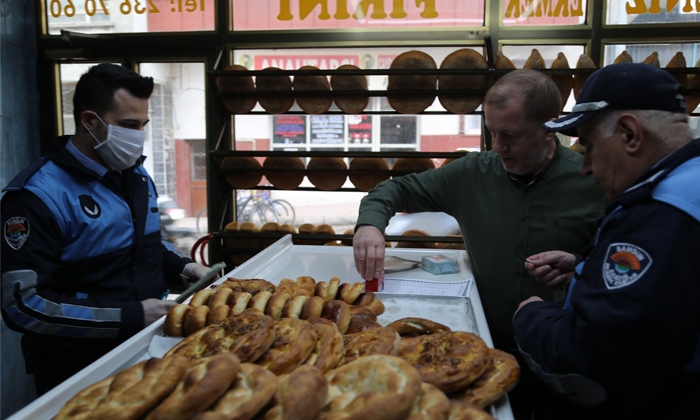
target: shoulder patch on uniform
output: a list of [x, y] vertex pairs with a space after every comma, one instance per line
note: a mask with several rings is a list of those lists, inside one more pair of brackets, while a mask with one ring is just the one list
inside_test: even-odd
[[638, 246], [626, 243], [616, 243], [609, 245], [604, 262], [603, 271], [603, 276], [606, 286], [610, 290], [627, 286], [635, 282], [644, 275], [651, 265], [652, 260], [648, 253]]
[[4, 236], [6, 241], [10, 247], [16, 250], [20, 249], [26, 241], [30, 232], [30, 227], [28, 219], [24, 217], [11, 217], [5, 222], [4, 229]]

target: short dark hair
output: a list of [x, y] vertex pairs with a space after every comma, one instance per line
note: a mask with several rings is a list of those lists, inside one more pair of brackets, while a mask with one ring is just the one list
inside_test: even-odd
[[124, 89], [137, 98], [146, 99], [150, 98], [154, 84], [152, 77], [145, 77], [122, 66], [109, 63], [102, 63], [91, 67], [82, 75], [77, 83], [73, 99], [75, 125], [79, 127], [80, 115], [86, 110], [92, 110], [101, 115], [112, 109], [115, 92], [120, 89]]
[[511, 71], [500, 78], [488, 91], [484, 101], [484, 105], [489, 104], [497, 107], [504, 106], [511, 98], [518, 98], [523, 100], [528, 118], [539, 124], [558, 117], [562, 106], [561, 96], [554, 82], [545, 74], [536, 70], [523, 68]]

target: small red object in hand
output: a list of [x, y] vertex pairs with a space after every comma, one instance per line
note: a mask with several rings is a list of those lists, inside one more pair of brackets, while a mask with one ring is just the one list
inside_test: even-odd
[[379, 291], [383, 290], [383, 279], [380, 280], [376, 277], [369, 281], [365, 281], [365, 291], [379, 292]]

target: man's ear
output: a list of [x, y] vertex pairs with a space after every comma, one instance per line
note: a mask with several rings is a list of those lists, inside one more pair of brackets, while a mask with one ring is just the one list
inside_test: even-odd
[[628, 114], [622, 114], [618, 119], [617, 124], [617, 128], [624, 137], [626, 151], [631, 154], [637, 154], [643, 145], [644, 139], [643, 130], [640, 122], [634, 115]]
[[82, 128], [86, 128], [94, 133], [97, 127], [97, 124], [101, 124], [99, 120], [94, 112], [86, 110], [80, 114], [80, 120]]

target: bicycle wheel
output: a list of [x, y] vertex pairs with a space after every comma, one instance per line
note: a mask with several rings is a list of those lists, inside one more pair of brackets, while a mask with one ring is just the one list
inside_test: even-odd
[[255, 223], [261, 227], [268, 222], [278, 222], [277, 215], [270, 205], [263, 203], [258, 203], [249, 214], [251, 222]]
[[276, 199], [271, 201], [270, 206], [277, 216], [278, 223], [284, 224], [288, 224], [293, 225], [295, 218], [295, 211], [292, 205], [288, 201], [280, 199]]

